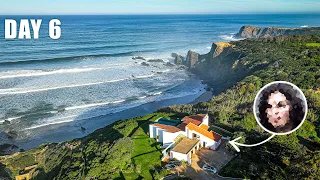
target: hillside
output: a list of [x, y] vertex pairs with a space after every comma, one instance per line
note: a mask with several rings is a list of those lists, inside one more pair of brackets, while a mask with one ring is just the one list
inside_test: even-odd
[[[178, 118], [172, 114], [160, 113], [154, 113], [148, 115], [114, 123], [106, 127], [99, 129], [85, 137], [60, 143], [54, 143], [44, 144], [36, 148], [26, 151], [7, 156], [0, 156], [0, 162], [13, 172], [11, 176], [13, 179], [16, 175], [29, 173], [33, 179], [67, 179], [82, 179], [86, 178], [103, 179], [135, 179], [139, 178], [152, 179], [159, 179], [169, 173], [161, 168], [161, 153], [160, 144], [147, 135], [149, 124], [160, 117]], [[5, 177], [4, 167], [2, 165], [0, 170], [2, 177]], [[24, 168], [37, 165], [32, 171], [28, 171]]]
[[[249, 75], [251, 75], [255, 72], [264, 69], [273, 64], [277, 66], [282, 62], [291, 58], [294, 59], [301, 58], [301, 56], [306, 56], [314, 59], [318, 52], [316, 49], [311, 52], [310, 46], [306, 48], [306, 43], [315, 42], [319, 42], [319, 36], [277, 36], [279, 37], [274, 37], [254, 39], [248, 39], [240, 41], [230, 42], [228, 46], [224, 45], [220, 45], [223, 43], [213, 43], [212, 47], [209, 53], [204, 55], [199, 55], [199, 60], [190, 70], [199, 76], [204, 82], [209, 84], [215, 91], [215, 93], [219, 93]], [[294, 52], [296, 54], [290, 54]]]
[[[251, 144], [259, 142], [269, 136], [257, 125], [252, 112], [252, 107], [254, 98], [259, 89], [266, 84], [273, 81], [280, 80], [292, 82], [303, 90], [308, 101], [309, 110], [307, 118], [302, 127], [293, 134], [282, 136], [278, 136], [262, 146], [251, 148], [243, 148], [239, 156], [232, 161], [219, 174], [226, 176], [255, 179], [317, 179], [320, 175], [320, 93], [319, 89], [320, 85], [320, 51], [319, 47], [320, 41], [320, 36], [281, 36], [263, 39], [248, 39], [230, 43], [234, 46], [233, 53], [241, 53], [245, 56], [232, 62], [232, 58], [226, 59], [213, 58], [212, 61], [219, 61], [229, 67], [224, 74], [221, 70], [220, 80], [223, 76], [227, 78], [226, 83], [231, 79], [231, 75], [235, 72], [232, 67], [232, 63], [237, 62], [236, 67], [240, 65], [241, 69], [246, 69], [245, 73], [240, 73], [241, 78], [246, 74], [250, 74], [230, 88], [224, 91], [209, 101], [195, 105], [174, 106], [161, 110], [165, 112], [194, 113], [200, 113], [207, 112], [214, 118], [216, 125], [225, 127], [234, 132], [234, 137], [244, 136], [247, 144]], [[217, 68], [214, 62], [207, 62], [207, 71]], [[200, 63], [201, 69], [206, 67]], [[217, 79], [212, 79], [214, 83]], [[228, 62], [221, 62], [224, 60]]]

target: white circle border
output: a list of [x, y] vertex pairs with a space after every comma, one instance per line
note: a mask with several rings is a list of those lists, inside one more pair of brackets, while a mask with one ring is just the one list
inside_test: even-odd
[[[261, 88], [257, 94], [254, 100], [253, 109], [253, 113], [256, 120], [260, 127], [261, 127], [266, 131], [272, 134], [277, 135], [286, 135], [292, 133], [300, 128], [304, 122], [307, 116], [308, 108], [308, 106], [306, 98], [302, 90], [292, 83], [285, 81], [276, 81], [269, 83]], [[256, 114], [256, 107], [257, 99], [262, 91], [266, 88], [274, 84], [281, 84], [279, 83], [290, 85], [297, 90], [301, 94], [303, 99], [302, 99], [305, 103], [304, 109], [305, 107], [305, 113], [303, 118], [299, 125], [294, 129], [288, 132], [280, 133], [278, 133], [271, 131], [263, 126], [260, 121]]]

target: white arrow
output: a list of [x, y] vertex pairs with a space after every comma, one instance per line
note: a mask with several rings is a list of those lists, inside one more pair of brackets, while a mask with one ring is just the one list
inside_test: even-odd
[[262, 144], [268, 141], [274, 137], [275, 135], [276, 134], [272, 134], [270, 137], [263, 141], [255, 144], [247, 145], [249, 144], [244, 144], [236, 142], [238, 140], [243, 137], [239, 137], [233, 140], [229, 141], [230, 144], [234, 147], [237, 152], [240, 152], [240, 150], [238, 146], [251, 147], [257, 146]]

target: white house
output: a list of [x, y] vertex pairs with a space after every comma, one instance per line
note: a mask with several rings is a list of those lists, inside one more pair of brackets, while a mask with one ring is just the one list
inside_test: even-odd
[[[180, 124], [176, 126], [157, 123], [149, 125], [149, 131], [150, 137], [155, 139], [163, 144], [162, 148], [166, 148], [163, 152], [166, 157], [169, 156], [170, 159], [184, 160], [191, 163], [191, 156], [195, 151], [202, 147], [211, 149], [216, 150], [221, 142], [221, 136], [217, 134], [212, 131], [208, 131], [209, 127], [209, 116], [206, 114], [199, 114], [195, 116], [185, 116]], [[178, 137], [180, 134], [183, 138]], [[179, 139], [179, 141], [176, 140]]]
[[208, 131], [209, 127], [208, 125], [202, 124], [199, 126], [194, 125], [196, 124], [189, 123], [186, 127], [186, 133], [188, 138], [193, 139], [198, 139], [200, 142], [200, 147], [208, 148], [214, 150], [216, 150], [220, 144], [221, 142], [221, 137], [222, 136], [218, 135], [212, 131]]
[[151, 138], [154, 138], [158, 141], [156, 142], [160, 142], [164, 145], [162, 147], [164, 148], [171, 144], [177, 136], [181, 134], [185, 134], [185, 132], [178, 128], [174, 126], [162, 124], [154, 123], [156, 124], [150, 124], [149, 127], [149, 133]]
[[199, 140], [195, 139], [190, 139], [185, 137], [175, 146], [174, 147], [170, 152], [170, 159], [176, 159], [182, 161], [186, 161], [190, 164], [191, 164], [192, 154], [195, 153], [195, 150], [199, 150]]

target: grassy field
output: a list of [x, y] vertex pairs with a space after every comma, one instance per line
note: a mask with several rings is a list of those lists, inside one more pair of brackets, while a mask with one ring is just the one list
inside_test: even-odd
[[[134, 142], [134, 151], [132, 155], [132, 158], [135, 165], [134, 173], [124, 173], [125, 180], [126, 179], [158, 179], [159, 175], [159, 170], [161, 169], [161, 157], [162, 155], [160, 147], [160, 143], [157, 143], [155, 139], [149, 137], [147, 133], [149, 130], [149, 124], [160, 117], [167, 117], [169, 116], [161, 113], [159, 114], [154, 114], [146, 117], [146, 115], [143, 120], [139, 121], [139, 128], [133, 133], [131, 137]], [[160, 173], [163, 176], [169, 172], [162, 170]], [[147, 117], [148, 118], [150, 120], [146, 121]]]
[[311, 47], [320, 47], [320, 43], [307, 43], [306, 46]]

